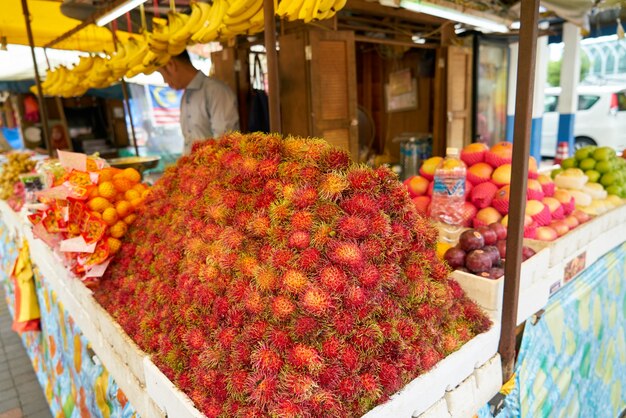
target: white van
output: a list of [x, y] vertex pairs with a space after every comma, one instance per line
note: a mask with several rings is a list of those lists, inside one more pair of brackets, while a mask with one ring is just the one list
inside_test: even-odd
[[[620, 152], [626, 148], [626, 88], [622, 86], [578, 86], [578, 110], [575, 117], [574, 135], [575, 141], [575, 149], [588, 145], [610, 146]], [[543, 118], [541, 152], [542, 156], [549, 157], [554, 157], [556, 152], [559, 117], [558, 104], [561, 87], [545, 89], [545, 108]]]

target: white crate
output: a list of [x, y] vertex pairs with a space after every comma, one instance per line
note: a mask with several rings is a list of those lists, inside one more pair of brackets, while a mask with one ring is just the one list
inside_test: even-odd
[[441, 398], [441, 399], [431, 406], [428, 410], [416, 417], [419, 418], [450, 418], [451, 416], [448, 410], [447, 402], [446, 402], [445, 398]]
[[144, 359], [144, 363], [147, 391], [150, 396], [165, 413], [167, 417], [186, 418], [201, 418], [205, 415], [196, 409], [192, 401], [169, 380], [148, 357]]
[[[473, 274], [456, 270], [451, 273], [451, 277], [457, 281], [469, 297], [486, 310], [491, 311], [501, 311], [503, 302], [504, 276], [497, 279], [484, 278]], [[537, 283], [542, 281], [548, 270], [548, 261], [550, 257], [550, 253], [549, 249], [541, 249], [532, 257], [522, 263], [520, 274], [520, 294], [526, 289], [530, 289]]]
[[457, 387], [454, 390], [446, 392], [445, 398], [451, 418], [467, 418], [472, 416], [476, 412], [477, 396], [476, 377], [472, 374]]

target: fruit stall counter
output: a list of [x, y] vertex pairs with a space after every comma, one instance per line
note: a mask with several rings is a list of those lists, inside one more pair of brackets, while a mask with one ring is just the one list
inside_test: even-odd
[[[0, 202], [0, 254], [2, 258], [2, 280], [11, 312], [15, 315], [15, 285], [9, 276], [23, 242], [28, 242], [32, 259], [37, 302], [41, 308], [40, 331], [27, 331], [22, 333], [22, 338], [54, 415], [70, 417], [86, 416], [105, 417], [204, 417], [193, 404], [152, 362], [149, 357], [134, 344], [110, 315], [95, 301], [90, 290], [63, 268], [60, 261], [42, 241], [34, 237], [22, 213], [14, 213], [5, 202]], [[366, 414], [368, 418], [452, 415], [457, 416], [471, 416], [497, 392], [501, 385], [501, 369], [499, 357], [496, 353], [500, 326], [494, 320], [494, 326], [487, 332], [476, 336], [457, 351], [444, 359], [429, 372], [415, 379], [389, 400]]]

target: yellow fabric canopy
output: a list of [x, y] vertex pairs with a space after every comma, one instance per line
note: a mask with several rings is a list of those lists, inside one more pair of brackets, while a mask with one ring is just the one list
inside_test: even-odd
[[[32, 17], [31, 24], [35, 46], [43, 46], [79, 25], [81, 21], [64, 16], [60, 10], [61, 0], [28, 0], [29, 10]], [[114, 50], [111, 32], [106, 28], [91, 24], [84, 28], [67, 39], [55, 45], [53, 48], [91, 52], [110, 52]], [[22, 9], [21, 0], [1, 0], [0, 15], [0, 36], [5, 36], [9, 44], [29, 45], [24, 16]], [[118, 32], [118, 37], [125, 40], [129, 37], [127, 33]]]

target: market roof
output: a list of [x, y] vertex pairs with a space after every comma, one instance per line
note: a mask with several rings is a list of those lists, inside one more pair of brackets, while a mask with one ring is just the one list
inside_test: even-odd
[[[82, 23], [81, 21], [64, 16], [61, 12], [61, 0], [27, 0], [30, 13], [32, 17], [31, 22], [33, 33], [34, 42], [36, 46], [44, 46]], [[93, 52], [113, 51], [114, 47], [111, 32], [106, 28], [90, 24], [76, 34], [54, 46], [59, 49], [74, 50]], [[2, 13], [0, 13], [0, 37], [6, 37], [7, 44], [29, 45], [21, 0], [2, 0]]]

